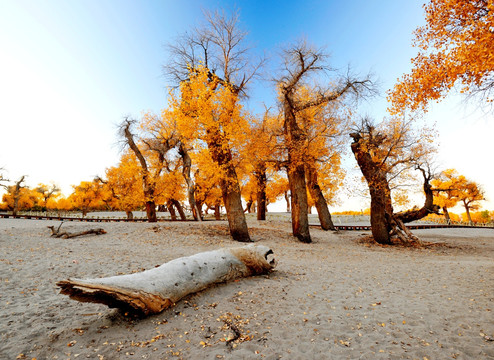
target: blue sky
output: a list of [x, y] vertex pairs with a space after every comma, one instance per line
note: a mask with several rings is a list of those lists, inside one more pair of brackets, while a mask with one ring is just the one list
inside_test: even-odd
[[[159, 112], [166, 104], [167, 83], [160, 70], [167, 56], [164, 44], [172, 42], [180, 34], [203, 21], [202, 10], [239, 11], [242, 27], [249, 32], [248, 41], [258, 54], [265, 53], [271, 61], [264, 78], [269, 78], [275, 69], [280, 47], [303, 37], [318, 46], [324, 47], [332, 55], [331, 65], [344, 71], [349, 64], [353, 71], [365, 75], [371, 70], [379, 79], [383, 96], [363, 105], [361, 111], [378, 119], [385, 115], [385, 93], [401, 75], [410, 70], [410, 60], [417, 51], [411, 47], [412, 31], [423, 22], [422, 2], [413, 0], [299, 1], [194, 1], [46, 0], [0, 0], [0, 166], [7, 170], [6, 176], [13, 179], [28, 174], [28, 185], [56, 181], [68, 194], [71, 185], [104, 173], [105, 168], [117, 163], [119, 156], [115, 126], [126, 115], [139, 116], [145, 111]], [[479, 112], [473, 104], [465, 104], [459, 97], [451, 96], [445, 102], [433, 107], [426, 120], [431, 123], [436, 122], [441, 135], [439, 160], [441, 168], [454, 167], [486, 188], [488, 198], [493, 197], [492, 170], [476, 165], [480, 153], [489, 154], [487, 134], [494, 133], [492, 115]], [[260, 109], [262, 103], [272, 104], [274, 100], [272, 82], [266, 81], [254, 84], [248, 106], [253, 110]], [[483, 135], [488, 145], [481, 145]], [[356, 203], [351, 201], [347, 205], [354, 208]], [[486, 207], [494, 208], [491, 201]]]

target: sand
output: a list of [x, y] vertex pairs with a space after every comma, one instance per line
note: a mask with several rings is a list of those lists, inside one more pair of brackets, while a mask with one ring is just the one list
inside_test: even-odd
[[[107, 231], [106, 235], [64, 239], [51, 238], [46, 226], [60, 224], [55, 221], [0, 219], [0, 359], [317, 359], [494, 359], [494, 279], [494, 229], [440, 229], [415, 231], [423, 240], [446, 243], [427, 249], [409, 249], [371, 245], [358, 241], [366, 231], [333, 233], [311, 228], [314, 244], [302, 244], [290, 236], [290, 224], [282, 219], [263, 223], [249, 219], [252, 237], [256, 242], [271, 247], [278, 262], [277, 270], [266, 276], [252, 277], [216, 286], [190, 296], [159, 315], [138, 319], [100, 304], [81, 303], [59, 294], [55, 282], [71, 277], [100, 277], [140, 271], [151, 268], [178, 257], [219, 248], [239, 245], [228, 237], [226, 222], [100, 223], [69, 222], [63, 225], [65, 229], [75, 231], [101, 226]], [[239, 338], [233, 341], [235, 333], [232, 328], [239, 329]]]

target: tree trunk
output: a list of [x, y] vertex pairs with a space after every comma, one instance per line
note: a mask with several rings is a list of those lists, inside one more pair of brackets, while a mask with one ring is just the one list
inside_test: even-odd
[[154, 201], [146, 201], [145, 205], [146, 209], [147, 219], [148, 217], [148, 222], [157, 222], [156, 206]]
[[434, 199], [432, 187], [430, 184], [431, 177], [432, 177], [430, 173], [426, 173], [426, 171], [419, 167], [418, 169], [422, 172], [424, 179], [423, 189], [425, 194], [425, 201], [423, 207], [419, 209], [402, 212], [395, 214], [394, 217], [397, 218], [404, 223], [407, 223], [421, 219], [426, 216], [432, 213], [439, 214], [439, 206], [433, 204], [433, 199]]
[[186, 220], [187, 220], [185, 213], [182, 206], [178, 200], [172, 199], [171, 200], [171, 201], [176, 208], [180, 216], [181, 220], [185, 221]]
[[133, 212], [131, 211], [126, 211], [127, 219], [129, 220], [133, 220], [134, 218]]
[[177, 220], [177, 218], [173, 202], [170, 200], [168, 200], [167, 205], [168, 210], [170, 214], [172, 222]]
[[247, 211], [245, 212], [251, 213], [252, 211], [253, 201], [254, 200], [250, 199], [249, 200], [246, 204], [246, 208], [244, 212]]
[[291, 199], [291, 208], [292, 234], [300, 241], [306, 243], [310, 243], [311, 239], [309, 231], [308, 212], [308, 206], [304, 167], [303, 164], [298, 166], [292, 171], [288, 171], [288, 176], [290, 185]]
[[242, 242], [250, 242], [251, 240], [248, 231], [246, 220], [241, 201], [241, 195], [240, 188], [238, 184], [238, 180], [227, 185], [228, 180], [222, 180], [221, 185], [223, 200], [225, 207], [230, 230], [230, 234], [234, 240]]
[[15, 216], [17, 216], [18, 210], [18, 205], [20, 197], [20, 191], [22, 187], [21, 185], [25, 178], [25, 176], [22, 176], [16, 183], [14, 187], [13, 198], [14, 199], [12, 215]]
[[291, 212], [290, 201], [290, 197], [287, 190], [286, 192], [285, 190], [284, 195], [284, 197], [286, 202], [287, 210], [287, 212]]
[[198, 221], [202, 221], [200, 209], [197, 205], [195, 198], [195, 184], [192, 178], [190, 173], [191, 169], [191, 159], [188, 153], [188, 151], [183, 143], [180, 143], [179, 150], [179, 154], [181, 155], [183, 163], [183, 169], [182, 173], [185, 180], [187, 184], [187, 190], [189, 205], [192, 211], [194, 219]]
[[367, 151], [365, 147], [361, 147], [362, 136], [358, 133], [349, 134], [354, 140], [351, 145], [352, 150], [363, 175], [368, 185], [371, 198], [371, 211], [370, 218], [372, 235], [376, 242], [382, 244], [391, 244], [391, 238], [390, 234], [391, 226], [391, 219], [393, 212], [389, 190], [389, 186], [387, 180], [386, 175], [373, 160], [371, 156]]
[[226, 210], [229, 226], [230, 234], [234, 240], [242, 242], [250, 242], [251, 240], [248, 231], [245, 215], [243, 211], [240, 188], [235, 168], [232, 162], [232, 155], [230, 149], [226, 148], [222, 145], [224, 141], [221, 134], [217, 130], [213, 135], [208, 143], [208, 147], [210, 151], [212, 158], [225, 172], [225, 178], [220, 181], [220, 187], [222, 192], [223, 202]]
[[373, 237], [375, 241], [381, 244], [391, 244], [390, 227], [389, 221], [390, 221], [389, 215], [386, 211], [386, 200], [383, 192], [377, 188], [369, 186], [370, 188], [371, 202], [370, 215], [371, 229]]
[[471, 225], [473, 223], [472, 220], [471, 215], [469, 209], [469, 207], [465, 200], [463, 200], [464, 206], [465, 207], [468, 220], [468, 221]]
[[291, 205], [292, 233], [299, 241], [310, 244], [311, 240], [309, 229], [308, 212], [308, 204], [306, 183], [305, 174], [305, 168], [301, 151], [304, 147], [304, 136], [302, 131], [296, 121], [295, 111], [292, 105], [292, 100], [287, 93], [284, 103], [284, 129], [286, 140], [289, 145], [288, 158], [288, 177], [291, 195]]
[[449, 224], [451, 220], [450, 217], [449, 213], [447, 209], [447, 207], [443, 207], [442, 210], [443, 208], [443, 212], [445, 216], [445, 218], [448, 223]]
[[306, 168], [307, 184], [311, 198], [315, 200], [315, 205], [320, 223], [323, 230], [336, 230], [331, 218], [331, 215], [328, 208], [327, 203], [322, 192], [318, 183], [318, 177], [317, 170], [312, 167], [309, 164]]
[[257, 203], [257, 220], [266, 220], [267, 203], [266, 194], [266, 185], [267, 181], [266, 170], [266, 165], [262, 163], [259, 163], [254, 173], [256, 179], [257, 191], [256, 195]]
[[216, 203], [218, 204], [215, 204], [214, 209], [215, 220], [221, 220], [220, 204]]

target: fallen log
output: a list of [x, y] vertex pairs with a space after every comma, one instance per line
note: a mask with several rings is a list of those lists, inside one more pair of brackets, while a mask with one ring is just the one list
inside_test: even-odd
[[91, 229], [79, 232], [73, 233], [72, 233], [66, 231], [62, 231], [60, 230], [63, 223], [63, 221], [56, 230], [54, 226], [48, 226], [48, 227], [51, 231], [52, 232], [51, 237], [62, 238], [66, 239], [68, 238], [72, 238], [91, 234], [98, 235], [106, 234], [106, 231], [104, 229], [100, 228]]
[[60, 293], [82, 302], [102, 303], [112, 308], [116, 307], [126, 310], [130, 310], [143, 315], [156, 314], [172, 306], [187, 295], [204, 289], [214, 284], [224, 282], [238, 278], [267, 273], [274, 268], [276, 264], [274, 259], [268, 261], [268, 255], [273, 254], [272, 250], [265, 246], [251, 244], [247, 246], [234, 248], [227, 248], [200, 253], [187, 257], [178, 258], [155, 268], [138, 273], [95, 279], [69, 279], [56, 283], [61, 289]]

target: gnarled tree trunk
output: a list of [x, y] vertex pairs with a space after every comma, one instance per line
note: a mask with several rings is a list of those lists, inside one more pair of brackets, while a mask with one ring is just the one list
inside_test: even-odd
[[[409, 242], [420, 242], [420, 240], [412, 234], [405, 224], [406, 223], [418, 220], [426, 216], [431, 213], [438, 213], [439, 207], [433, 204], [433, 192], [430, 183], [432, 175], [419, 166], [415, 167], [422, 172], [424, 179], [423, 189], [426, 197], [423, 208], [415, 209], [403, 212], [394, 213], [391, 201], [391, 193], [386, 173], [381, 169], [380, 164], [374, 161], [367, 147], [362, 144], [363, 139], [360, 133], [353, 133], [349, 135], [354, 139], [351, 145], [351, 149], [354, 154], [358, 164], [367, 182], [371, 198], [371, 224], [372, 234], [375, 241], [381, 244], [391, 244], [392, 236], [398, 236], [402, 241]], [[379, 142], [379, 138], [377, 137], [372, 140]]]
[[351, 145], [352, 151], [368, 185], [371, 198], [371, 213], [370, 218], [372, 235], [375, 241], [381, 244], [391, 244], [391, 237], [390, 235], [391, 227], [390, 223], [393, 212], [391, 204], [389, 191], [390, 191], [386, 175], [373, 160], [366, 148], [362, 146], [361, 142], [362, 138], [360, 134], [356, 133], [349, 134], [354, 140]]

